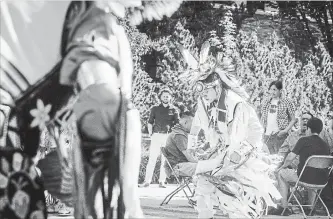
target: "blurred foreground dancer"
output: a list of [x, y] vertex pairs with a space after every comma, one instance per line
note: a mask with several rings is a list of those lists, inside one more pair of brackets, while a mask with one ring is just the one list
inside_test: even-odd
[[[132, 25], [140, 24], [143, 20], [162, 19], [163, 15], [171, 16], [179, 7], [180, 1], [165, 2], [117, 1], [77, 1], [47, 2], [40, 1], [29, 3], [22, 1], [9, 1], [1, 3], [1, 86], [14, 100], [8, 104], [0, 104], [5, 107], [1, 122], [4, 132], [1, 147], [22, 148], [23, 152], [18, 149], [5, 150], [1, 155], [2, 169], [0, 193], [1, 204], [0, 213], [11, 219], [18, 218], [46, 218], [46, 214], [43, 184], [36, 174], [31, 158], [36, 155], [41, 131], [46, 127], [58, 143], [60, 126], [57, 122], [58, 112], [66, 106], [71, 96], [76, 96], [77, 102], [67, 110], [75, 114], [77, 121], [77, 130], [80, 141], [79, 147], [73, 147], [73, 163], [75, 218], [101, 217], [110, 218], [116, 209], [118, 218], [128, 217], [137, 218], [143, 217], [137, 190], [137, 180], [139, 171], [141, 132], [139, 113], [131, 104], [132, 75], [133, 67], [130, 46], [124, 28], [118, 24], [118, 18], [125, 18], [126, 13]], [[17, 172], [21, 168], [29, 171], [25, 178], [8, 178], [13, 171]], [[95, 208], [95, 197], [103, 192], [103, 207]], [[105, 192], [103, 180], [107, 174], [109, 189]], [[114, 196], [118, 206], [111, 205], [110, 201]]]

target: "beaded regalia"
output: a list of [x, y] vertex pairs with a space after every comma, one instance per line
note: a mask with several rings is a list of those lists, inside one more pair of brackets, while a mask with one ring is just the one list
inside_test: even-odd
[[268, 173], [272, 173], [275, 166], [266, 162], [265, 155], [261, 153], [261, 137], [263, 133], [263, 129], [255, 111], [247, 102], [248, 96], [244, 89], [238, 83], [235, 76], [235, 68], [230, 59], [222, 59], [214, 57], [209, 51], [209, 43], [205, 42], [202, 47], [199, 62], [194, 58], [187, 49], [179, 47], [188, 66], [188, 70], [183, 74], [192, 84], [195, 92], [199, 93], [197, 110], [192, 127], [199, 127], [204, 130], [205, 136], [211, 147], [210, 151], [214, 153], [206, 160], [199, 161], [196, 168], [197, 185], [196, 192], [197, 209], [199, 218], [212, 218], [215, 212], [213, 206], [217, 206], [231, 218], [260, 218], [264, 213], [267, 206], [275, 206], [274, 201], [281, 197]]
[[[138, 195], [136, 182], [139, 169], [140, 157], [141, 128], [139, 115], [130, 102], [133, 66], [130, 46], [124, 29], [118, 24], [118, 20], [127, 17], [132, 26], [139, 24], [144, 20], [161, 19], [165, 16], [169, 16], [180, 7], [181, 1], [161, 1], [157, 2], [135, 1], [104, 1], [1, 1], [1, 88], [0, 110], [0, 141], [1, 159], [0, 210], [0, 218], [46, 218], [45, 200], [43, 199], [44, 189], [40, 177], [36, 175], [32, 158], [36, 155], [39, 144], [40, 134], [45, 127], [57, 139], [56, 131], [62, 125], [57, 122], [58, 112], [64, 108], [75, 115], [78, 135], [80, 139], [79, 147], [73, 147], [74, 206], [76, 218], [111, 218], [116, 211], [118, 218], [129, 217], [139, 218], [143, 216]], [[94, 204], [96, 195], [102, 189], [102, 208], [96, 209]], [[14, 175], [19, 171], [18, 166], [25, 171], [24, 176]], [[73, 96], [77, 97], [75, 103], [66, 108]], [[108, 189], [104, 188], [104, 177], [108, 178]], [[113, 196], [117, 198], [116, 206], [110, 204]], [[130, 138], [125, 134], [132, 133]]]

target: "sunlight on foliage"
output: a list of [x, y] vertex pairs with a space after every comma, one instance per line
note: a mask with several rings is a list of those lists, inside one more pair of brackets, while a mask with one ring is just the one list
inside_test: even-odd
[[[332, 91], [327, 84], [332, 84], [333, 62], [323, 44], [319, 43], [313, 54], [309, 47], [309, 52], [304, 54], [304, 60], [296, 60], [294, 51], [288, 47], [280, 36], [274, 32], [270, 33], [270, 38], [263, 42], [258, 39], [259, 30], [245, 32], [241, 30], [237, 32], [232, 17], [232, 13], [227, 12], [220, 22], [221, 34], [211, 30], [209, 40], [215, 54], [218, 54], [219, 61], [225, 57], [231, 57], [236, 65], [236, 73], [241, 83], [246, 89], [250, 96], [250, 100], [255, 106], [267, 97], [269, 84], [274, 80], [282, 80], [284, 85], [283, 96], [293, 100], [297, 108], [297, 117], [301, 112], [310, 111], [315, 115], [327, 121], [327, 116], [332, 109]], [[122, 24], [126, 29], [131, 45], [134, 63], [133, 96], [133, 102], [140, 112], [142, 124], [146, 126], [150, 108], [158, 102], [156, 94], [162, 86], [167, 85], [174, 93], [173, 103], [177, 105], [181, 103], [190, 108], [195, 105], [195, 95], [186, 80], [180, 80], [179, 75], [187, 70], [187, 65], [180, 53], [177, 45], [182, 45], [187, 49], [197, 58], [199, 50], [196, 46], [195, 37], [178, 22], [175, 27], [175, 31], [168, 36], [153, 41], [145, 34], [123, 22]], [[157, 68], [157, 73], [163, 83], [158, 83], [152, 79], [144, 69], [144, 64], [141, 59], [144, 54], [149, 54], [153, 49], [163, 54], [157, 64], [162, 67]], [[141, 162], [139, 182], [143, 181], [145, 170], [149, 155], [149, 142], [144, 142], [143, 147], [142, 162]], [[153, 182], [158, 182], [159, 169], [157, 164], [153, 178]]]
[[327, 120], [327, 116], [332, 108], [332, 93], [328, 86], [328, 82], [332, 83], [333, 62], [323, 44], [318, 44], [316, 48], [317, 50], [315, 54], [310, 53], [305, 54], [306, 59], [301, 61], [296, 60], [291, 49], [279, 38], [275, 32], [272, 33], [270, 39], [265, 43], [259, 42], [256, 32], [247, 33], [240, 31], [236, 37], [236, 28], [229, 13], [221, 22], [225, 30], [222, 36], [217, 36], [215, 32], [211, 33], [210, 42], [222, 53], [226, 56], [232, 57], [237, 65], [237, 70], [236, 74], [246, 88], [250, 96], [253, 103], [259, 98], [261, 100], [267, 98], [269, 84], [274, 80], [283, 80], [283, 96], [293, 100], [298, 108], [297, 112], [298, 116], [302, 112], [309, 111], [322, 119]]
[[[317, 44], [315, 53], [307, 52], [304, 59], [300, 61], [295, 58], [294, 53], [274, 31], [264, 43], [258, 40], [258, 31], [245, 32], [241, 30], [237, 33], [231, 12], [227, 12], [218, 25], [222, 28], [222, 33], [218, 35], [216, 31], [211, 31], [209, 40], [219, 60], [225, 57], [231, 57], [237, 67], [236, 73], [241, 83], [249, 93], [251, 102], [262, 102], [267, 96], [269, 84], [274, 80], [282, 80], [284, 85], [283, 95], [295, 101], [298, 110], [297, 115], [305, 111], [311, 111], [317, 116], [326, 120], [329, 112], [332, 108], [332, 93], [328, 86], [328, 82], [332, 83], [333, 62], [323, 44]], [[162, 37], [154, 41], [149, 39], [147, 35], [128, 25], [124, 22], [131, 44], [135, 68], [133, 91], [133, 102], [140, 111], [143, 125], [145, 125], [149, 114], [149, 109], [157, 103], [156, 92], [163, 86], [167, 85], [174, 93], [174, 105], [181, 103], [193, 108], [195, 98], [192, 89], [187, 82], [179, 79], [179, 74], [187, 70], [187, 66], [178, 49], [178, 45], [182, 45], [192, 53], [197, 59], [198, 55], [198, 49], [195, 45], [195, 37], [178, 22], [175, 27], [175, 31], [166, 37]], [[141, 60], [142, 55], [150, 53], [153, 49], [164, 54], [157, 64], [161, 67], [157, 71], [163, 84], [154, 82], [144, 70], [144, 64]]]

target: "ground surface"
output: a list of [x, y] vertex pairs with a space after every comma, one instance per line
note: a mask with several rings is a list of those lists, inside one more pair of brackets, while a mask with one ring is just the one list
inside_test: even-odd
[[[160, 188], [156, 185], [152, 185], [147, 188], [139, 188], [141, 203], [142, 207], [145, 214], [146, 218], [196, 218], [197, 214], [195, 210], [190, 207], [185, 196], [183, 192], [178, 193], [167, 205], [160, 206], [160, 204], [166, 195], [170, 193], [174, 189], [176, 188], [175, 185], [168, 185], [167, 188]], [[303, 218], [300, 213], [296, 215], [293, 215], [288, 217], [276, 216], [266, 216], [263, 218]], [[68, 216], [66, 217], [54, 215], [49, 215], [48, 219], [72, 219], [74, 216]], [[215, 218], [227, 218], [222, 216], [222, 212], [218, 211]], [[323, 218], [328, 218], [326, 217], [321, 217], [309, 217], [319, 219]]]

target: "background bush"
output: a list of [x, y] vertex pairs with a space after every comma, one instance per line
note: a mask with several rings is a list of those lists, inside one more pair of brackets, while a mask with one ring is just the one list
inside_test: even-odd
[[[322, 36], [316, 34], [318, 29], [312, 31], [314, 24], [310, 22], [310, 28], [313, 33], [310, 41], [304, 40], [306, 35], [304, 27], [297, 26], [301, 22], [284, 16], [287, 11], [281, 11], [281, 17], [275, 14], [254, 16], [246, 20], [238, 12], [243, 10], [242, 6], [232, 10], [224, 8], [216, 8], [212, 2], [208, 7], [204, 7], [206, 11], [215, 11], [214, 23], [203, 21], [205, 16], [197, 15], [201, 19], [191, 19], [185, 7], [179, 9], [185, 13], [183, 17], [178, 14], [169, 21], [162, 20], [161, 22], [146, 26], [148, 35], [135, 28], [127, 26], [124, 22], [128, 32], [135, 62], [135, 70], [133, 92], [133, 102], [140, 111], [143, 131], [145, 131], [150, 108], [159, 102], [156, 95], [162, 86], [168, 86], [174, 93], [174, 104], [182, 103], [191, 108], [195, 106], [196, 97], [185, 79], [180, 79], [180, 75], [186, 71], [187, 66], [177, 48], [180, 43], [197, 57], [199, 48], [204, 40], [209, 40], [215, 51], [219, 52], [219, 58], [231, 57], [237, 67], [236, 75], [251, 96], [250, 101], [254, 104], [259, 104], [267, 97], [269, 84], [274, 80], [283, 80], [283, 96], [293, 100], [297, 108], [296, 116], [299, 116], [302, 112], [309, 111], [326, 122], [332, 113], [333, 107], [332, 97], [333, 71], [333, 62], [327, 47], [328, 43], [322, 40]], [[155, 51], [158, 55], [156, 65], [156, 75], [152, 77], [151, 72], [147, 72], [142, 57]], [[146, 165], [148, 161], [148, 142], [143, 142], [142, 158], [139, 182], [143, 180]], [[159, 175], [159, 160], [152, 181], [156, 183]], [[163, 34], [153, 34], [148, 31], [157, 31], [163, 29]], [[312, 44], [304, 45], [300, 49], [299, 45], [307, 42]], [[194, 3], [188, 10], [197, 8]], [[194, 21], [202, 28], [195, 28]], [[223, 10], [223, 13], [217, 13], [216, 10]]]
[[[288, 47], [278, 30], [271, 32], [270, 37], [263, 40], [258, 37], [259, 30], [238, 30], [231, 12], [226, 12], [224, 16], [219, 23], [219, 31], [211, 31], [207, 39], [220, 54], [220, 58], [228, 56], [232, 57], [237, 67], [237, 76], [250, 95], [253, 103], [257, 99], [262, 100], [266, 98], [269, 84], [274, 80], [282, 80], [284, 85], [283, 95], [293, 100], [298, 110], [298, 115], [303, 111], [310, 111], [325, 121], [332, 110], [332, 91], [327, 84], [332, 84], [333, 61], [324, 45], [318, 42], [314, 50], [310, 49], [302, 54], [302, 59], [296, 58], [294, 50]], [[180, 75], [186, 70], [187, 66], [179, 52], [177, 45], [181, 44], [192, 51], [193, 55], [198, 56], [198, 48], [195, 43], [195, 37], [179, 22], [174, 26], [174, 31], [168, 35], [151, 41], [146, 34], [138, 32], [135, 28], [129, 29], [133, 49], [134, 60], [136, 60], [133, 99], [134, 103], [140, 111], [144, 131], [150, 108], [158, 102], [156, 94], [162, 86], [168, 86], [174, 93], [174, 104], [182, 103], [191, 108], [195, 105], [195, 96], [186, 80], [181, 80]], [[145, 63], [141, 62], [141, 56], [153, 50], [158, 51], [161, 55], [157, 63], [159, 67], [156, 74], [159, 75], [159, 81], [153, 80], [144, 69]]]

